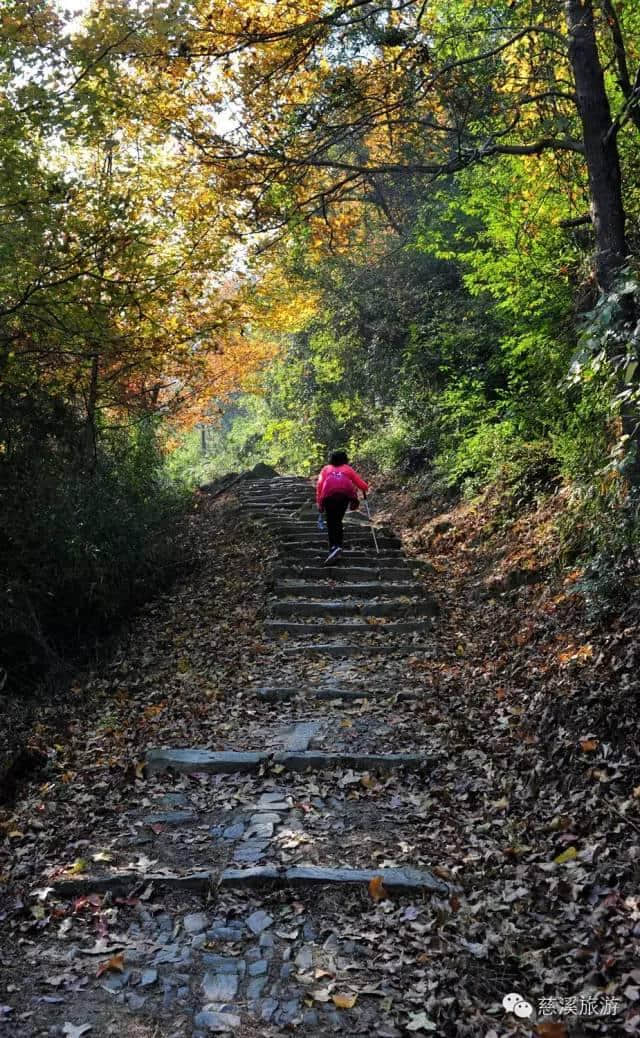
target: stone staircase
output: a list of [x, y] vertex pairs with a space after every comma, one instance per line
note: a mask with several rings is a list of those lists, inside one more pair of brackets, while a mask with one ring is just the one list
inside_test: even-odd
[[239, 493], [242, 502], [275, 539], [279, 560], [274, 569], [275, 582], [269, 617], [265, 624], [265, 632], [275, 638], [287, 637], [284, 654], [294, 656], [309, 653], [337, 658], [420, 649], [431, 628], [438, 607], [414, 576], [418, 565], [404, 556], [399, 539], [383, 529], [377, 530], [377, 552], [369, 525], [359, 513], [347, 513], [345, 520], [345, 551], [335, 565], [323, 566], [328, 550], [326, 537], [318, 531], [312, 487], [307, 480], [291, 477], [245, 483]]
[[[368, 790], [384, 777], [405, 772], [418, 783], [433, 764], [421, 731], [412, 732], [404, 752], [387, 752], [385, 708], [348, 719], [344, 712], [371, 697], [400, 704], [414, 697], [388, 684], [398, 669], [367, 674], [361, 667], [371, 657], [407, 658], [431, 651], [437, 605], [417, 577], [417, 566], [404, 555], [399, 540], [383, 528], [377, 531], [378, 554], [368, 525], [358, 513], [345, 520], [345, 555], [333, 566], [323, 566], [328, 544], [318, 532], [312, 485], [302, 478], [281, 477], [242, 483], [234, 492], [264, 533], [265, 551], [273, 550], [272, 580], [264, 628], [269, 654], [264, 663], [283, 681], [258, 684], [247, 690], [246, 730], [235, 732], [236, 743], [221, 751], [206, 746], [149, 748], [146, 761], [147, 776], [170, 788], [156, 805], [167, 809], [125, 820], [141, 844], [151, 841], [154, 868], [144, 874], [144, 884], [169, 897], [216, 898], [215, 916], [197, 910], [174, 923], [172, 939], [147, 959], [148, 973], [170, 986], [179, 975], [184, 1006], [190, 1006], [192, 1024], [179, 1032], [201, 1038], [210, 1033], [274, 1036], [298, 1027], [301, 1034], [320, 1037], [336, 1032], [399, 1034], [391, 1025], [383, 1031], [375, 992], [354, 1017], [327, 996], [327, 1007], [314, 994], [313, 968], [348, 961], [350, 944], [327, 958], [326, 943], [321, 943], [322, 917], [358, 894], [372, 905], [367, 888], [415, 900], [449, 898], [451, 886], [397, 850], [379, 863], [367, 857], [371, 831], [386, 832], [390, 847], [410, 846], [410, 832], [401, 838], [393, 811], [377, 815], [375, 804], [364, 813], [348, 800], [349, 783], [362, 781]], [[66, 898], [97, 892], [125, 895], [140, 887], [141, 875], [127, 863], [129, 855], [105, 865], [101, 874], [52, 880], [57, 895]], [[291, 912], [301, 912], [309, 892], [304, 928], [291, 928]], [[121, 995], [132, 1012], [151, 996]], [[346, 730], [359, 737], [346, 744], [338, 735]], [[305, 678], [309, 666], [318, 668], [321, 679]], [[335, 844], [332, 831], [352, 834]], [[396, 925], [410, 927], [415, 913]], [[216, 798], [227, 798], [224, 809], [215, 805]], [[270, 929], [278, 912], [284, 921]], [[309, 787], [309, 776], [324, 776]], [[368, 836], [358, 840], [358, 825]], [[215, 803], [206, 801], [209, 787]]]

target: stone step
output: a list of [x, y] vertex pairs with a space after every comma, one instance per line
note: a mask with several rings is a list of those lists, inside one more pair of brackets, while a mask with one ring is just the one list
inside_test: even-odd
[[306, 499], [277, 497], [272, 500], [261, 498], [255, 501], [250, 501], [244, 498], [242, 502], [249, 510], [257, 514], [266, 515], [280, 511], [289, 514], [295, 511], [304, 505]]
[[301, 486], [280, 486], [261, 490], [248, 488], [238, 488], [238, 495], [246, 499], [254, 501], [260, 501], [264, 500], [273, 501], [284, 497], [299, 500], [309, 500], [313, 502], [313, 492], [312, 488]]
[[[428, 766], [429, 760], [422, 754], [373, 754], [353, 752], [329, 752], [289, 749], [273, 752], [218, 752], [199, 749], [169, 748], [152, 748], [147, 752], [146, 765], [148, 774], [155, 774], [169, 769], [184, 774], [228, 774], [232, 773], [257, 774], [264, 765], [272, 764], [293, 772], [322, 771], [344, 768], [360, 771], [388, 773], [398, 770], [421, 770]], [[301, 744], [306, 736], [306, 745], [320, 729], [320, 723], [309, 722], [294, 726], [291, 736], [293, 742], [298, 731]]]
[[[273, 517], [265, 513], [261, 519], [261, 523], [270, 528], [278, 527], [292, 533], [307, 533], [318, 532], [317, 513], [306, 514], [306, 506], [302, 506], [302, 512], [287, 516], [284, 520], [281, 516]], [[366, 520], [360, 521], [345, 518], [343, 525], [345, 530], [364, 532], [368, 532], [373, 524], [376, 532], [383, 535], [397, 537], [396, 533], [387, 526]]]
[[401, 868], [357, 869], [308, 866], [276, 866], [266, 865], [247, 868], [227, 868], [221, 872], [202, 870], [174, 874], [125, 872], [98, 876], [84, 875], [52, 880], [50, 884], [55, 895], [62, 899], [97, 893], [127, 893], [152, 883], [155, 889], [169, 891], [187, 891], [206, 895], [217, 888], [230, 889], [265, 889], [326, 886], [340, 888], [366, 887], [374, 879], [380, 879], [384, 888], [393, 895], [431, 893], [444, 897], [450, 896], [452, 887], [426, 870], [407, 867]]
[[[276, 535], [280, 548], [287, 551], [295, 551], [301, 548], [314, 549], [319, 552], [327, 552], [329, 548], [327, 536], [317, 536], [313, 537], [304, 535], [293, 537]], [[370, 532], [362, 533], [358, 532], [354, 534], [345, 532], [345, 552], [362, 551], [372, 550], [375, 554], [375, 546]], [[383, 537], [377, 537], [380, 554], [401, 554], [401, 545], [396, 539]]]
[[[381, 551], [378, 555], [375, 550], [365, 551], [356, 548], [347, 550], [332, 564], [332, 568], [347, 564], [389, 565], [391, 566], [409, 565], [400, 551]], [[315, 548], [309, 548], [297, 546], [292, 548], [282, 547], [282, 555], [301, 564], [314, 565], [322, 564], [328, 555], [328, 546], [325, 545], [321, 551]]]
[[242, 484], [238, 489], [239, 495], [256, 500], [265, 499], [272, 499], [285, 496], [289, 497], [314, 499], [314, 491], [312, 487], [308, 485], [292, 484], [269, 485], [262, 488], [252, 487], [246, 484]]
[[382, 655], [415, 655], [419, 653], [426, 653], [431, 654], [433, 650], [431, 645], [427, 645], [393, 641], [384, 643], [344, 642], [310, 643], [299, 643], [279, 646], [279, 652], [286, 658], [310, 657], [331, 658], [360, 658], [365, 659]]
[[426, 598], [419, 602], [388, 601], [371, 603], [354, 600], [322, 600], [280, 599], [270, 605], [270, 615], [277, 617], [379, 617], [429, 616], [434, 614], [433, 603]]
[[246, 773], [257, 773], [268, 756], [265, 752], [221, 751], [214, 751], [195, 749], [177, 749], [152, 748], [147, 752], [146, 763], [147, 770], [150, 774], [170, 768], [177, 772], [190, 773], [204, 772], [219, 774]]
[[249, 479], [243, 480], [243, 485], [256, 488], [283, 485], [305, 486], [312, 487], [312, 481], [307, 477], [292, 475], [279, 475], [274, 477]]
[[310, 623], [275, 620], [266, 620], [264, 626], [265, 633], [273, 637], [285, 634], [296, 636], [314, 635], [327, 637], [362, 636], [368, 637], [374, 634], [383, 634], [388, 637], [392, 637], [402, 634], [431, 631], [432, 627], [432, 620], [419, 620], [393, 622], [386, 624], [369, 624], [365, 622], [343, 622], [330, 623], [322, 622]]
[[274, 588], [275, 595], [285, 598], [322, 599], [334, 599], [338, 594], [353, 598], [376, 598], [384, 596], [391, 598], [405, 597], [416, 598], [428, 596], [423, 586], [417, 582], [408, 583], [398, 582], [372, 582], [353, 583], [341, 582], [338, 587], [331, 584], [321, 584], [316, 581], [291, 581], [277, 581]]
[[315, 489], [311, 484], [303, 482], [299, 483], [288, 481], [277, 482], [275, 481], [265, 482], [262, 486], [248, 481], [244, 481], [240, 484], [239, 491], [242, 493], [254, 496], [267, 495], [272, 495], [278, 493], [305, 493], [310, 496], [314, 494]]
[[[282, 536], [288, 535], [297, 536], [317, 536], [319, 532], [317, 521], [296, 520], [289, 517], [285, 519], [271, 518], [264, 517], [260, 523], [269, 529], [280, 532]], [[345, 535], [351, 536], [360, 534], [371, 536], [371, 528], [369, 524], [349, 522], [344, 524]], [[400, 539], [386, 528], [374, 526], [377, 537], [386, 537], [394, 539], [400, 544]]]
[[373, 567], [351, 566], [346, 564], [346, 560], [342, 559], [340, 564], [330, 567], [297, 565], [293, 563], [287, 567], [281, 563], [276, 564], [273, 569], [273, 573], [276, 578], [292, 577], [292, 573], [303, 577], [340, 583], [347, 582], [370, 583], [376, 580], [383, 582], [405, 580], [412, 572], [410, 560], [405, 560], [402, 566], [388, 566], [382, 565]]
[[394, 894], [429, 892], [445, 897], [451, 895], [451, 886], [425, 870], [407, 867], [403, 868], [357, 869], [308, 866], [296, 866], [281, 868], [266, 865], [247, 869], [225, 869], [218, 885], [233, 887], [256, 887], [278, 885], [287, 887], [332, 885], [337, 886], [366, 886], [375, 878], [380, 878], [385, 889]]
[[245, 504], [250, 507], [278, 507], [284, 504], [292, 505], [297, 509], [309, 504], [313, 504], [308, 495], [303, 493], [282, 492], [268, 495], [262, 494], [258, 495], [238, 494], [239, 499]]
[[337, 767], [358, 771], [374, 772], [380, 774], [389, 774], [398, 770], [421, 771], [427, 768], [431, 763], [424, 754], [397, 753], [393, 754], [374, 754], [343, 752], [325, 752], [309, 750], [298, 753], [292, 752], [275, 754], [273, 758], [274, 763], [283, 765], [287, 770], [293, 772], [322, 771], [331, 770]]
[[387, 697], [392, 697], [395, 702], [406, 702], [413, 701], [418, 698], [417, 693], [411, 692], [395, 692], [390, 689], [363, 688], [357, 689], [338, 686], [268, 686], [259, 688], [255, 691], [261, 700], [274, 703], [291, 701], [299, 696], [305, 699], [323, 701], [340, 700], [350, 702]]

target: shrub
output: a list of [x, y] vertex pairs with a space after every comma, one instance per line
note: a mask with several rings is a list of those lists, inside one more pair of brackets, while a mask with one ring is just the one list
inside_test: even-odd
[[43, 398], [23, 400], [19, 409], [1, 400], [0, 472], [3, 506], [0, 516], [0, 664], [8, 673], [12, 685], [31, 683], [50, 667], [60, 653], [73, 653], [90, 637], [110, 628], [127, 610], [164, 582], [178, 559], [177, 539], [171, 536], [190, 499], [184, 487], [167, 477], [156, 431], [152, 423], [144, 423], [129, 430], [103, 430], [94, 455], [87, 458], [82, 430], [77, 427], [73, 414]]

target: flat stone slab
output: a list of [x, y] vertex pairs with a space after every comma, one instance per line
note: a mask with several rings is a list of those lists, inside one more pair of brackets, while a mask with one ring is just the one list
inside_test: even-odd
[[[273, 837], [274, 829], [274, 823], [261, 819], [249, 824], [245, 839], [248, 840], [263, 840], [268, 841]], [[278, 822], [280, 821], [279, 816], [276, 815]]]
[[196, 1027], [210, 1033], [214, 1033], [223, 1034], [231, 1032], [241, 1026], [241, 1019], [238, 1015], [230, 1013], [207, 1010], [203, 1010], [195, 1015], [194, 1020]]
[[245, 862], [253, 864], [265, 857], [268, 845], [268, 842], [257, 841], [249, 841], [239, 844], [233, 854], [233, 860], [237, 862]]
[[103, 876], [79, 876], [71, 878], [54, 880], [51, 884], [56, 895], [62, 898], [86, 895], [90, 893], [129, 891], [138, 887], [147, 886], [150, 882], [158, 889], [207, 893], [215, 882], [215, 873], [208, 871], [197, 871], [180, 875], [169, 876], [161, 874], [128, 872]]
[[213, 973], [220, 974], [228, 973], [235, 974], [243, 973], [246, 968], [244, 961], [242, 959], [228, 956], [223, 956], [211, 953], [205, 952], [202, 955], [202, 961]]
[[364, 621], [358, 622], [343, 622], [329, 623], [325, 622], [309, 623], [274, 620], [267, 620], [264, 626], [265, 632], [276, 636], [280, 634], [307, 635], [334, 635], [338, 637], [344, 634], [369, 636], [373, 634], [385, 634], [392, 637], [399, 634], [432, 631], [432, 622], [428, 619], [412, 621], [394, 621], [384, 624], [369, 624]]
[[258, 887], [271, 884], [277, 884], [282, 878], [282, 869], [276, 866], [257, 866], [243, 869], [231, 868], [225, 869], [220, 876], [218, 885], [231, 888]]
[[388, 566], [375, 568], [359, 566], [326, 567], [318, 566], [304, 566], [304, 564], [284, 566], [281, 562], [274, 570], [275, 575], [280, 578], [287, 578], [292, 579], [292, 570], [296, 571], [296, 576], [325, 580], [344, 582], [402, 581], [412, 574], [412, 570], [405, 567], [398, 567]]
[[202, 986], [205, 998], [210, 1002], [215, 1002], [224, 1003], [233, 1000], [238, 991], [238, 978], [237, 973], [223, 972], [217, 973], [207, 972], [204, 977], [202, 982]]
[[195, 821], [197, 818], [196, 812], [189, 810], [177, 810], [162, 812], [146, 816], [143, 823], [148, 826], [155, 825], [175, 825], [186, 824]]
[[311, 742], [320, 732], [323, 726], [320, 722], [307, 722], [296, 724], [284, 734], [283, 743], [283, 751], [302, 751], [306, 750]]
[[282, 581], [275, 585], [275, 595], [292, 598], [299, 596], [319, 600], [332, 599], [339, 593], [343, 596], [368, 599], [383, 596], [397, 597], [402, 596], [420, 599], [426, 594], [424, 586], [416, 582], [368, 582], [320, 584], [317, 580], [311, 581], [290, 580], [289, 582]]
[[402, 646], [401, 644], [375, 643], [368, 644], [332, 643], [319, 643], [279, 646], [277, 650], [287, 657], [294, 657], [302, 655], [317, 656], [326, 656], [334, 658], [343, 658], [361, 656], [391, 655], [397, 653], [414, 654], [421, 649], [415, 646]]
[[263, 793], [260, 797], [258, 803], [254, 805], [255, 812], [271, 812], [273, 813], [290, 810], [291, 806], [284, 797], [283, 792], [279, 792]]
[[225, 828], [222, 834], [223, 838], [229, 840], [236, 840], [241, 838], [245, 831], [245, 825], [241, 822], [237, 822]]
[[197, 934], [201, 933], [207, 929], [209, 920], [207, 914], [199, 912], [201, 913], [191, 913], [185, 916], [183, 920], [183, 926], [186, 932], [192, 934]]
[[299, 753], [277, 753], [272, 760], [293, 772], [302, 772], [310, 770], [329, 770], [340, 767], [350, 768], [356, 771], [366, 771], [389, 772], [399, 769], [421, 770], [431, 762], [424, 754], [397, 753], [393, 754], [364, 754], [345, 752], [331, 752], [307, 751]]
[[254, 935], [259, 935], [273, 924], [273, 918], [267, 913], [261, 910], [258, 910], [248, 917], [247, 922], [248, 927]]
[[264, 825], [269, 824], [272, 826], [279, 824], [282, 820], [279, 813], [270, 811], [265, 811], [252, 815], [249, 820], [249, 826]]
[[322, 701], [334, 700], [357, 701], [377, 697], [394, 696], [414, 699], [418, 698], [415, 693], [407, 693], [395, 694], [387, 688], [378, 690], [374, 688], [362, 689], [349, 689], [331, 686], [325, 687], [289, 687], [285, 686], [258, 688], [257, 693], [260, 698], [268, 702], [279, 702], [291, 700], [299, 695], [306, 698]]
[[307, 866], [281, 867], [266, 866], [245, 870], [227, 869], [221, 874], [220, 885], [231, 887], [255, 887], [276, 885], [281, 887], [325, 885], [344, 886], [354, 886], [368, 884], [374, 877], [380, 877], [384, 885], [390, 892], [403, 893], [432, 892], [447, 897], [451, 892], [450, 886], [426, 870], [410, 868], [354, 869]]
[[227, 774], [236, 772], [243, 773], [256, 773], [268, 755], [261, 752], [243, 752], [225, 751], [217, 752], [195, 749], [154, 748], [148, 751], [146, 762], [147, 768], [150, 773], [171, 769], [182, 773], [201, 772]]

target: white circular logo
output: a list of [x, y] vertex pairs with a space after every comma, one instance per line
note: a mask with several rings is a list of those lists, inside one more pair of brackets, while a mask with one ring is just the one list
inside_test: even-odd
[[533, 1006], [528, 1002], [518, 993], [513, 992], [504, 996], [502, 1000], [502, 1005], [507, 1012], [512, 1012], [517, 1016], [521, 1018], [527, 1018], [531, 1016], [533, 1012]]

